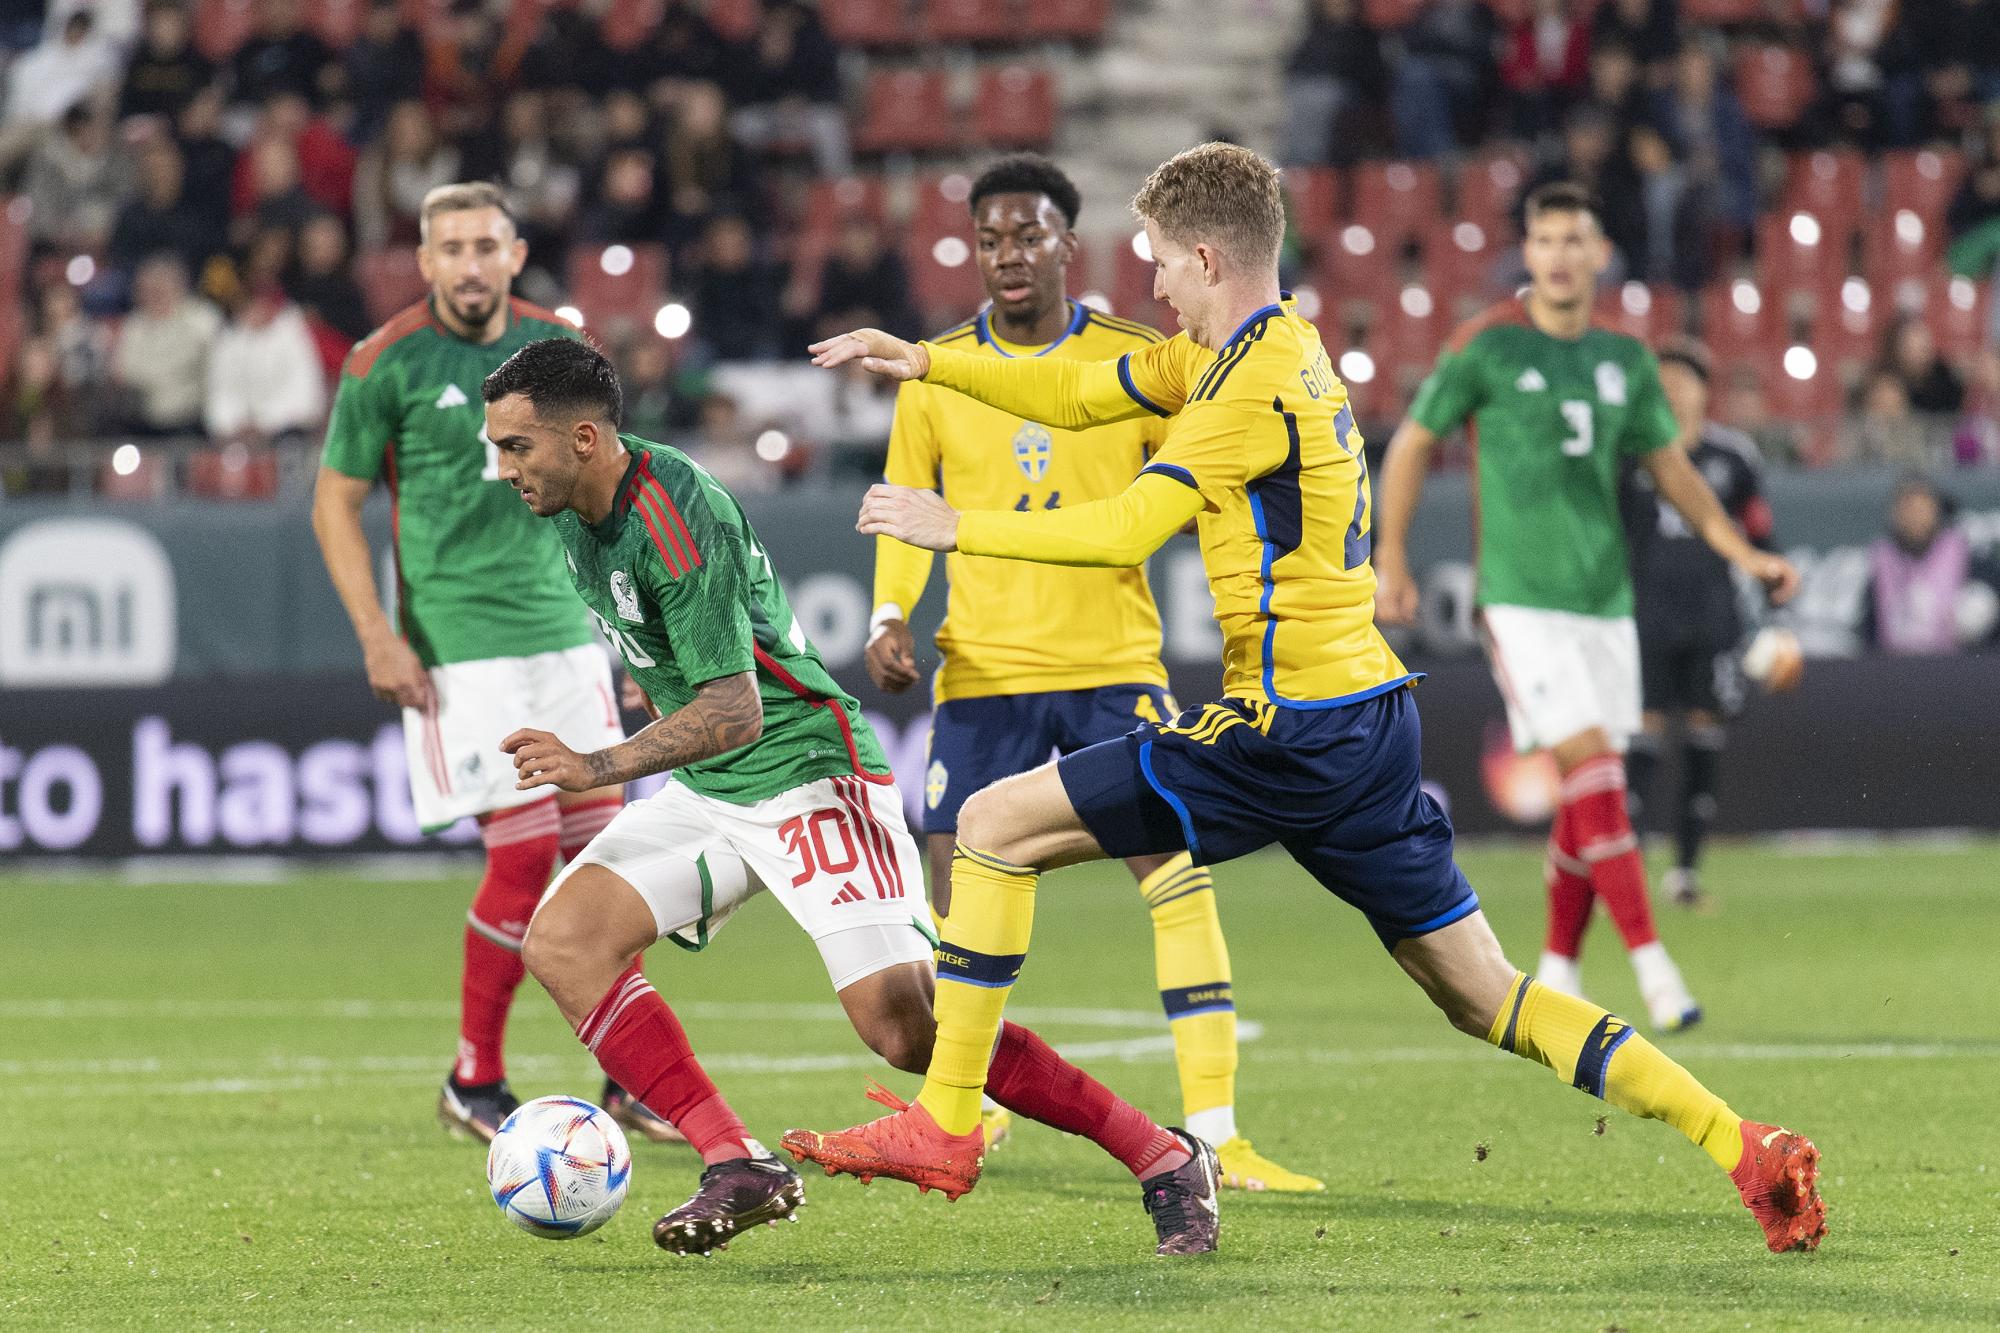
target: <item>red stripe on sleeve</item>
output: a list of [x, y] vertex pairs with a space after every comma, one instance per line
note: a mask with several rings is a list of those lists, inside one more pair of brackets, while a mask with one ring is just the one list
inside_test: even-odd
[[640, 480], [642, 485], [650, 485], [665, 515], [669, 516], [669, 531], [677, 534], [680, 540], [684, 542], [689, 568], [699, 567], [703, 561], [685, 522], [664, 486], [650, 469], [650, 456], [643, 456], [640, 461]]
[[686, 536], [684, 525], [678, 524], [679, 516], [662, 486], [649, 475], [642, 473], [634, 487], [634, 495], [644, 495], [650, 502], [652, 512], [659, 517], [662, 528], [674, 546], [683, 565], [690, 569], [700, 564], [699, 557], [695, 555], [692, 540]]
[[662, 522], [645, 502], [645, 495], [638, 487], [632, 491], [633, 509], [640, 515], [661, 555], [671, 577], [677, 579], [686, 571], [663, 533]]

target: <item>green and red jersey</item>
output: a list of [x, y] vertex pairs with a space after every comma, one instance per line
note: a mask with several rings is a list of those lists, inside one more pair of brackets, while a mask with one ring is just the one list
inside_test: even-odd
[[1558, 338], [1534, 327], [1523, 300], [1513, 297], [1468, 322], [1455, 334], [1412, 403], [1410, 417], [1439, 436], [1467, 424], [1476, 459], [1476, 556], [1479, 604], [1517, 605], [1606, 617], [1631, 616], [1634, 603], [1618, 502], [1622, 465], [1673, 442], [1679, 430], [1660, 384], [1657, 361], [1641, 341], [1597, 326], [1572, 339]]
[[699, 793], [737, 804], [755, 803], [819, 778], [852, 774], [887, 783], [890, 768], [856, 701], [833, 680], [791, 609], [767, 556], [737, 502], [708, 472], [676, 449], [623, 435], [630, 456], [610, 513], [595, 525], [566, 509], [549, 520], [566, 553], [573, 585], [620, 653], [630, 673], [664, 715], [687, 705], [703, 683], [754, 670], [763, 706], [763, 734], [747, 746], [675, 770], [674, 778]]
[[494, 342], [480, 345], [453, 334], [438, 320], [428, 300], [407, 308], [353, 348], [343, 369], [322, 454], [325, 467], [364, 481], [385, 480], [392, 495], [400, 629], [426, 666], [564, 650], [592, 640], [590, 622], [566, 583], [555, 536], [499, 477], [497, 452], [485, 438], [481, 386], [485, 377], [527, 342], [554, 336], [579, 337], [577, 328], [541, 307], [510, 298], [505, 332]]

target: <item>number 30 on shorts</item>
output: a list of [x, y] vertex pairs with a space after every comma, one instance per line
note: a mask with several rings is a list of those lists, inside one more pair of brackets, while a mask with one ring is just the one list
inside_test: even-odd
[[[820, 877], [837, 877], [851, 874], [861, 863], [863, 858], [846, 813], [837, 808], [825, 808], [804, 816], [795, 816], [779, 826], [778, 832], [789, 852], [798, 858], [802, 868], [791, 880], [792, 887], [800, 887]], [[871, 858], [870, 875], [878, 899], [903, 896], [900, 885], [883, 883]]]

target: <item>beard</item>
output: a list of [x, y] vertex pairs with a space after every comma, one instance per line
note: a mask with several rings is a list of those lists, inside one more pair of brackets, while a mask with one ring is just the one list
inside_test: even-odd
[[464, 297], [457, 293], [448, 294], [444, 299], [454, 317], [469, 327], [476, 328], [483, 326], [493, 315], [505, 293], [489, 287], [481, 294]]

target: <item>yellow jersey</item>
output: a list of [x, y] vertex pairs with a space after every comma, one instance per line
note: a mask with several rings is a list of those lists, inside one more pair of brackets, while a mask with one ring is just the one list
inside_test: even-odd
[[965, 512], [956, 538], [963, 553], [1106, 565], [1140, 560], [1190, 514], [1197, 517], [1203, 558], [1224, 640], [1225, 694], [1285, 707], [1330, 708], [1378, 695], [1414, 680], [1374, 625], [1370, 494], [1360, 435], [1346, 394], [1315, 329], [1287, 300], [1255, 311], [1215, 353], [1180, 335], [1103, 362], [1026, 363], [971, 356], [932, 343], [926, 382], [978, 397], [998, 408], [1067, 428], [1152, 415], [1169, 420], [1166, 441], [1121, 496], [1057, 513]]
[[[1143, 568], [1068, 568], [953, 553], [947, 557], [948, 608], [936, 638], [943, 661], [933, 686], [936, 701], [1133, 683], [1165, 685], [1160, 618]], [[1153, 416], [1081, 430], [1055, 429], [928, 383], [913, 380], [900, 388], [884, 476], [891, 484], [937, 489], [954, 508], [1044, 512], [1116, 495], [1131, 483], [1165, 434], [1163, 421]], [[997, 337], [986, 312], [936, 338], [935, 344], [987, 358], [1062, 358], [1096, 362], [1163, 341], [1156, 331], [1070, 303], [1072, 317], [1061, 337], [1045, 346], [1016, 346]], [[912, 612], [929, 579], [933, 553], [885, 537], [878, 539], [873, 604]]]

